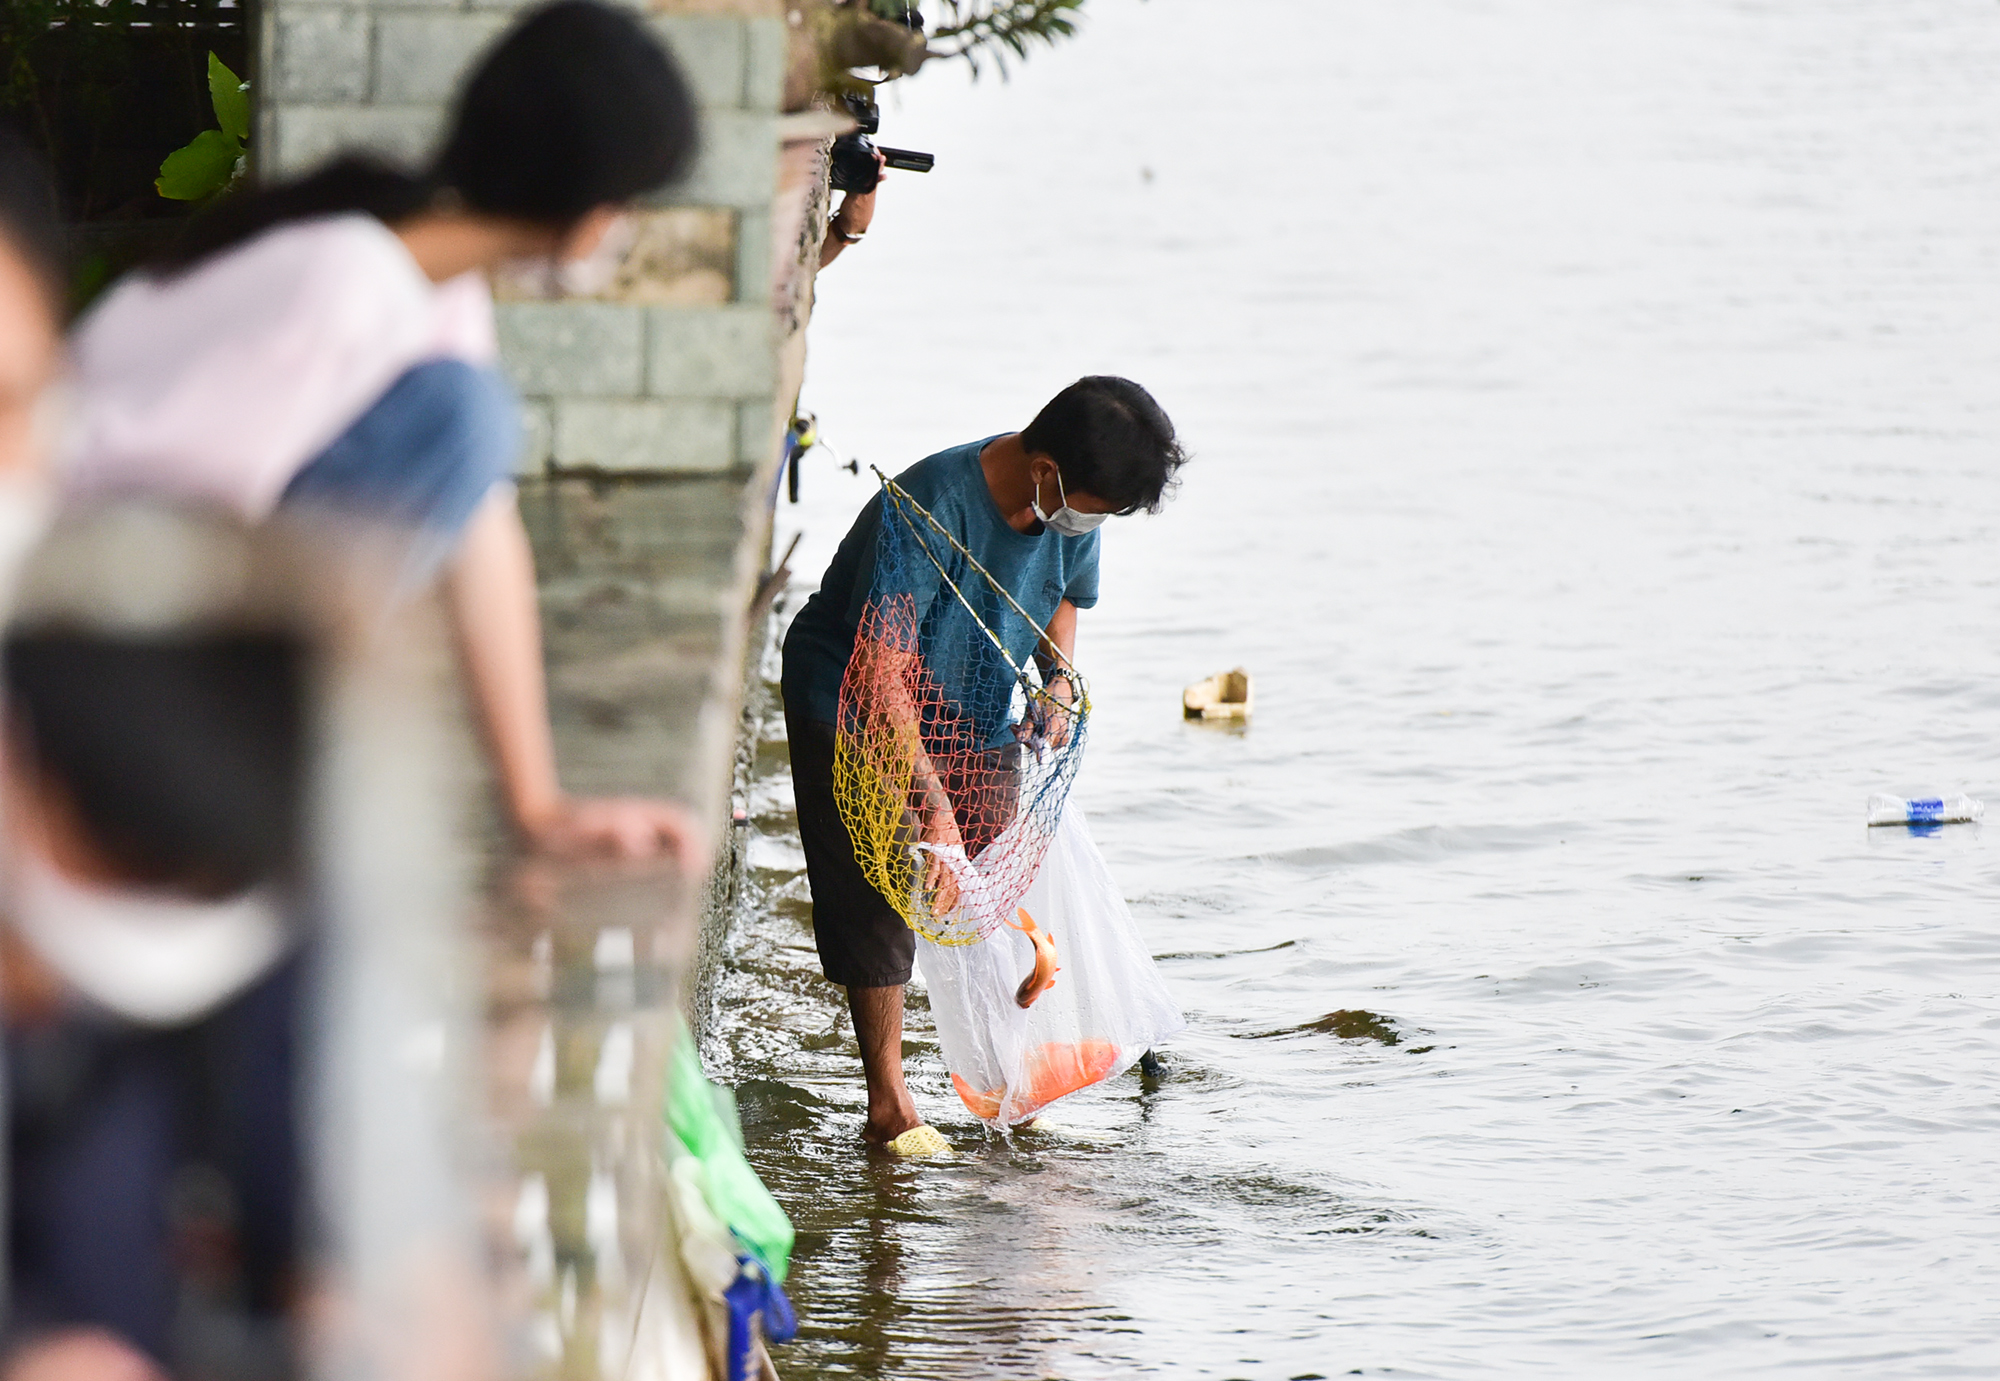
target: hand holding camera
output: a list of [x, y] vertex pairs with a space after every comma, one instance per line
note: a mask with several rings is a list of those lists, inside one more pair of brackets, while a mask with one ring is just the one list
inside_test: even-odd
[[878, 104], [864, 96], [849, 95], [843, 98], [859, 128], [835, 141], [831, 152], [830, 181], [832, 188], [845, 194], [839, 208], [830, 221], [821, 253], [820, 268], [828, 266], [847, 246], [860, 242], [873, 220], [876, 189], [887, 168], [928, 173], [935, 161], [929, 153], [877, 146], [870, 137], [879, 129], [880, 114]]
[[879, 131], [880, 119], [879, 105], [868, 97], [850, 94], [842, 98], [859, 128], [834, 142], [831, 159], [831, 185], [837, 191], [865, 194], [874, 191], [884, 168], [927, 173], [934, 165], [934, 155], [924, 152], [877, 146], [870, 137]]

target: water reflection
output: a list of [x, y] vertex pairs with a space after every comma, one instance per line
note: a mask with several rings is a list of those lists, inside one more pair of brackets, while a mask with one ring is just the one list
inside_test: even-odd
[[687, 888], [674, 868], [604, 863], [559, 864], [540, 859], [508, 864], [481, 931], [488, 980], [486, 1097], [502, 1144], [489, 1194], [487, 1230], [516, 1318], [515, 1367], [520, 1374], [592, 1379], [660, 1364], [663, 1351], [683, 1342], [659, 1315], [657, 1254], [672, 1245], [660, 1208], [660, 1094], [675, 1021], [679, 955], [691, 949]]

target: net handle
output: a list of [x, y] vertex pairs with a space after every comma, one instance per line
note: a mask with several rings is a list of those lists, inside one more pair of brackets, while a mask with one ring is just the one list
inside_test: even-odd
[[[903, 510], [906, 505], [921, 514], [929, 525], [990, 585], [1027, 624], [1041, 633], [1041, 640], [1053, 650], [1060, 669], [1078, 692], [1078, 704], [1065, 709], [1087, 708], [1089, 703], [1087, 684], [1068, 656], [1047, 637], [1047, 632], [1015, 599], [1012, 595], [934, 516], [877, 466], [870, 466], [882, 484], [885, 496], [896, 506], [898, 515], [919, 539], [919, 544], [945, 584], [1015, 672], [1018, 681], [1027, 685], [1026, 673], [999, 638], [990, 630], [943, 567]], [[1048, 696], [1045, 683], [1036, 692]]]

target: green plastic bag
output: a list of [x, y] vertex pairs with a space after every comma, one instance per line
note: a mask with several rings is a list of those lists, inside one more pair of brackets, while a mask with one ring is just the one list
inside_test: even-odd
[[733, 1093], [710, 1083], [703, 1073], [692, 1036], [684, 1022], [679, 1022], [669, 1069], [665, 1115], [668, 1131], [686, 1154], [702, 1163], [708, 1207], [759, 1260], [776, 1282], [784, 1282], [796, 1233], [788, 1217], [745, 1159], [739, 1118]]

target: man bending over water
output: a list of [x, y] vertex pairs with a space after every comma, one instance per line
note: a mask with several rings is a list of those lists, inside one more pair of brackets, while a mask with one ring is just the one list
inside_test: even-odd
[[[1075, 694], [1062, 670], [1073, 654], [1077, 612], [1098, 601], [1099, 527], [1108, 517], [1158, 511], [1186, 457], [1166, 414], [1143, 388], [1123, 378], [1094, 375], [1058, 393], [1025, 430], [969, 443], [931, 455], [895, 479], [1035, 620], [1022, 639], [1039, 645], [1007, 648], [1017, 664], [1034, 655], [1050, 695], [1071, 702]], [[840, 691], [873, 579], [885, 500], [878, 494], [863, 510], [839, 547], [817, 591], [798, 613], [784, 642], [782, 687], [799, 822], [813, 900], [816, 943], [825, 977], [846, 988], [867, 1084], [866, 1141], [917, 1155], [943, 1144], [918, 1116], [905, 1082], [901, 1057], [903, 998], [915, 957], [915, 934], [864, 874], [834, 798], [834, 761]], [[992, 804], [952, 797], [949, 782], [940, 784], [941, 818], [924, 821], [925, 839], [962, 841], [975, 852], [998, 828], [973, 823]], [[975, 637], [972, 624], [952, 625]]]

